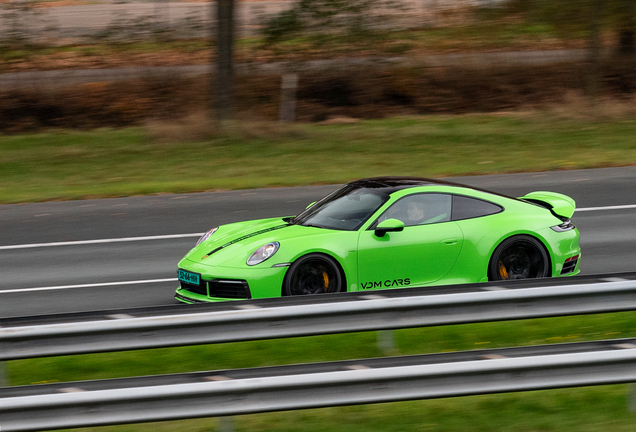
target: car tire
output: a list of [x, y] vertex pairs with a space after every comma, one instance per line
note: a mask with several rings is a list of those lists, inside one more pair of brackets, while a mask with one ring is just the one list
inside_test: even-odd
[[488, 271], [488, 277], [490, 281], [549, 277], [551, 274], [550, 267], [551, 269], [550, 259], [543, 244], [535, 238], [527, 235], [520, 235], [504, 239], [495, 250], [490, 261]]
[[296, 260], [290, 267], [286, 275], [283, 285], [283, 295], [288, 296], [318, 294], [342, 292], [345, 285], [344, 278], [337, 262], [332, 258], [323, 254], [316, 253], [306, 255]]

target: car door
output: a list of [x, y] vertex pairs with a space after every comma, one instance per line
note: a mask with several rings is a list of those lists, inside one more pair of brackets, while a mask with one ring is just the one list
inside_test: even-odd
[[[448, 273], [457, 259], [463, 243], [462, 231], [456, 223], [451, 221], [452, 196], [448, 194], [434, 193], [419, 193], [405, 196], [394, 203], [380, 215], [371, 228], [360, 232], [358, 240], [358, 278], [361, 290], [393, 288], [429, 284], [440, 280]], [[372, 229], [380, 222], [390, 218], [404, 222], [404, 230], [397, 232], [388, 232], [380, 236]]]

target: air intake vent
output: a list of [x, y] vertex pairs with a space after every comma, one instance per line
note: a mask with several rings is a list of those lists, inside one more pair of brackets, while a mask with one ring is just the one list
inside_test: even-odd
[[190, 292], [203, 295], [207, 295], [206, 283], [207, 282], [203, 281], [198, 285], [192, 284], [181, 281], [180, 284], [181, 288]]
[[565, 261], [561, 272], [561, 275], [572, 273], [575, 269], [579, 258], [579, 254], [577, 256], [569, 258]]
[[247, 281], [241, 280], [217, 280], [208, 281], [209, 291], [209, 296], [212, 297], [239, 299], [251, 299], [251, 293]]

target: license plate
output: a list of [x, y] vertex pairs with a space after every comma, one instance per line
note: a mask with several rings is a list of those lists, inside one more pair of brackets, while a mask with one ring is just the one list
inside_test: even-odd
[[195, 285], [199, 285], [200, 281], [200, 275], [183, 270], [179, 269], [178, 272], [178, 278], [180, 281]]

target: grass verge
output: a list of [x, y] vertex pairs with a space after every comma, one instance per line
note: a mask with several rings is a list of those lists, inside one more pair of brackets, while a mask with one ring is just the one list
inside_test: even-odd
[[431, 177], [620, 166], [636, 164], [636, 119], [617, 115], [589, 118], [586, 112], [573, 110], [567, 112], [499, 114], [417, 117], [362, 121], [349, 124], [315, 125], [282, 125], [274, 123], [230, 123], [221, 129], [201, 118], [168, 125], [162, 123], [150, 124], [144, 128], [104, 129], [86, 132], [63, 130], [31, 135], [0, 136], [0, 203], [11, 203], [124, 196], [146, 194], [271, 187], [345, 182], [357, 178], [380, 175], [409, 175]]

